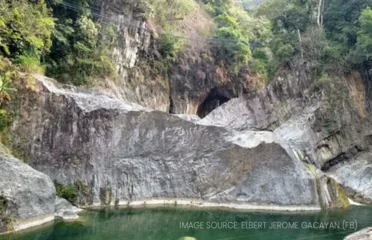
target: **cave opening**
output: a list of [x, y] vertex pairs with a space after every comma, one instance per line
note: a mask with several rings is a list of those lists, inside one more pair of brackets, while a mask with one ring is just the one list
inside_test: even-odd
[[205, 99], [199, 106], [197, 111], [197, 115], [201, 118], [203, 118], [206, 116], [215, 109], [223, 104], [227, 102], [231, 99], [229, 95], [225, 89], [217, 88], [213, 88], [209, 93]]

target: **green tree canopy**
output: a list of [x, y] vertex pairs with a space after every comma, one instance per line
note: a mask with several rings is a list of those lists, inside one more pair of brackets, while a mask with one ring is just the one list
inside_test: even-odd
[[52, 44], [51, 37], [54, 27], [54, 23], [50, 12], [46, 6], [44, 0], [28, 1], [30, 0], [20, 0], [14, 1], [0, 0], [0, 51], [2, 54], [15, 59], [23, 55], [32, 55], [39, 57], [49, 51]]
[[357, 34], [356, 55], [356, 59], [360, 61], [358, 62], [367, 61], [372, 61], [372, 12], [371, 8], [367, 7], [369, 8], [364, 9], [361, 14], [359, 18], [360, 25], [360, 29]]

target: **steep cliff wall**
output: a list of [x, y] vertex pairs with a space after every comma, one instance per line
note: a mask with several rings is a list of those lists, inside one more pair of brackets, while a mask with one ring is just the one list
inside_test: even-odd
[[[318, 189], [317, 177], [291, 151], [281, 144], [271, 132], [251, 131], [238, 132], [227, 128], [201, 125], [164, 113], [132, 105], [106, 95], [58, 84], [39, 75], [39, 94], [31, 92], [23, 95], [19, 117], [13, 122], [10, 142], [14, 148], [20, 149], [30, 165], [50, 176], [54, 180], [63, 184], [74, 184], [80, 189], [80, 204], [135, 204], [136, 202], [167, 201], [190, 204], [202, 201], [229, 206], [270, 209], [274, 208], [291, 210], [300, 209], [320, 209], [324, 200]], [[337, 190], [335, 196], [327, 200], [333, 202], [339, 208]]]
[[278, 79], [266, 89], [234, 99], [214, 111], [200, 122], [207, 125], [211, 124], [228, 127], [239, 130], [258, 129], [272, 131], [283, 143], [296, 151], [303, 161], [325, 172], [341, 183], [348, 193], [349, 197], [361, 202], [371, 203], [371, 165], [369, 156], [371, 151], [371, 114], [366, 107], [371, 101], [366, 94], [365, 85], [359, 73], [354, 73], [344, 76], [334, 76], [320, 92], [311, 91], [318, 82], [312, 82], [310, 78], [303, 74], [288, 73], [287, 75], [278, 77]]
[[94, 9], [100, 9], [101, 16], [96, 16], [96, 21], [115, 26], [117, 34], [116, 43], [111, 55], [117, 67], [118, 73], [117, 81], [105, 81], [104, 86], [109, 88], [119, 98], [146, 106], [150, 108], [167, 112], [182, 114], [197, 114], [204, 116], [216, 107], [228, 100], [261, 86], [256, 76], [246, 69], [237, 76], [230, 74], [224, 62], [216, 62], [212, 49], [214, 42], [208, 41], [213, 30], [213, 22], [201, 6], [190, 16], [182, 20], [177, 20], [177, 27], [181, 30], [181, 34], [176, 36], [185, 40], [185, 44], [175, 61], [164, 61], [164, 57], [158, 52], [161, 41], [158, 36], [165, 31], [145, 19], [143, 11], [139, 7], [139, 1], [109, 1], [95, 0]]

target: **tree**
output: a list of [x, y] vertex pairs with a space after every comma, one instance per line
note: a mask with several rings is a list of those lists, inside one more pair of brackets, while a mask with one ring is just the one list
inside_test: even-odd
[[360, 17], [359, 16], [360, 29], [357, 34], [356, 55], [355, 53], [357, 60], [358, 58], [358, 62], [368, 61], [372, 61], [372, 12], [371, 8], [368, 7], [362, 11]]
[[37, 0], [33, 1], [25, 0], [10, 1], [4, 0], [0, 0], [0, 53], [9, 57], [16, 59], [23, 55], [31, 55], [38, 58], [49, 51], [52, 43], [51, 36], [54, 26], [53, 20], [44, 0]]
[[147, 18], [154, 19], [159, 24], [164, 26], [169, 21], [181, 19], [193, 12], [196, 8], [196, 4], [194, 0], [147, 0], [141, 2], [141, 6], [145, 11]]
[[109, 24], [103, 25], [93, 22], [89, 7], [89, 1], [85, 0], [76, 1], [77, 9], [71, 10], [63, 5], [57, 3], [50, 6], [54, 9], [54, 16], [56, 20], [55, 29], [53, 33], [53, 43], [50, 54], [47, 57], [47, 75], [54, 77], [59, 81], [72, 83], [78, 85], [89, 83], [89, 79], [93, 77], [115, 77], [115, 67], [108, 54], [108, 49], [111, 48], [115, 38], [115, 34], [112, 28]]

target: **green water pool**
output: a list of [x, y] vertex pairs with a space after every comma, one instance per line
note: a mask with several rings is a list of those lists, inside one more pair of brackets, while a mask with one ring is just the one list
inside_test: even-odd
[[217, 210], [197, 210], [173, 207], [175, 208], [119, 209], [92, 210], [83, 212], [80, 220], [72, 222], [55, 221], [54, 223], [33, 229], [8, 235], [1, 236], [0, 240], [179, 240], [186, 236], [193, 237], [198, 240], [242, 240], [247, 239], [260, 240], [341, 240], [347, 235], [360, 229], [372, 225], [372, 207], [354, 207], [344, 210], [335, 210], [318, 213], [276, 213], [236, 212]]

